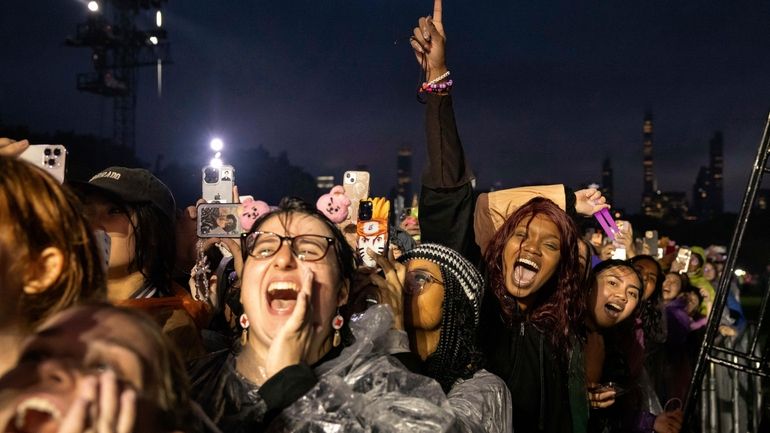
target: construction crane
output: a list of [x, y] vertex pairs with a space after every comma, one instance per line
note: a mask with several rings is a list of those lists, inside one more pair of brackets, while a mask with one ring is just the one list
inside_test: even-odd
[[88, 15], [86, 21], [77, 25], [75, 36], [66, 38], [66, 45], [74, 47], [91, 48], [93, 72], [78, 73], [77, 78], [77, 90], [98, 94], [113, 100], [113, 141], [115, 145], [127, 147], [135, 152], [135, 120], [137, 83], [136, 70], [140, 67], [153, 66], [157, 67], [157, 87], [159, 95], [162, 90], [162, 67], [171, 63], [168, 36], [163, 24], [162, 8], [167, 0], [92, 0], [87, 3]]

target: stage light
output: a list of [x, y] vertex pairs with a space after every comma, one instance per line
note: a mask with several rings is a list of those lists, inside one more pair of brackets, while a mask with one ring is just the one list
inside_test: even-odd
[[735, 269], [734, 273], [736, 277], [738, 277], [740, 278], [745, 276], [746, 275], [746, 271], [741, 269]]
[[210, 146], [213, 151], [218, 152], [222, 150], [224, 145], [223, 140], [219, 138], [213, 138], [210, 142]]
[[92, 12], [96, 12], [99, 11], [99, 3], [96, 1], [92, 1], [89, 1], [87, 5], [88, 9]]
[[221, 153], [219, 152], [215, 153], [215, 157], [211, 159], [209, 165], [212, 167], [218, 168], [222, 166], [223, 164], [221, 158], [220, 159]]
[[156, 13], [156, 26], [158, 27], [162, 27], [162, 14], [160, 10], [159, 9]]
[[159, 41], [157, 37], [156, 36], [153, 36], [149, 37], [149, 42], [153, 45], [157, 45]]

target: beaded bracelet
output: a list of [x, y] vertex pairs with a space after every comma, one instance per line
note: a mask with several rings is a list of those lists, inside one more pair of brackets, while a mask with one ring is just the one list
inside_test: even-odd
[[449, 80], [441, 83], [424, 83], [421, 85], [420, 92], [431, 93], [445, 93], [450, 91], [453, 85], [453, 80]]
[[448, 69], [445, 73], [427, 83], [428, 84], [430, 85], [439, 83], [441, 81], [449, 77], [451, 73]]

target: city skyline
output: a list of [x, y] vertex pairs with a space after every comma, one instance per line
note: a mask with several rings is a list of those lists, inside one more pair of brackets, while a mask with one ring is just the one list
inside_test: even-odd
[[[690, 191], [699, 167], [708, 163], [703, 153], [714, 130], [724, 131], [724, 208], [737, 210], [766, 118], [770, 89], [765, 83], [770, 61], [760, 54], [770, 47], [765, 24], [770, 18], [770, 5], [704, 4], [696, 1], [582, 5], [562, 0], [549, 5], [495, 0], [483, 8], [467, 3], [445, 5], [449, 66], [455, 80], [454, 101], [460, 133], [481, 188], [538, 183], [565, 183], [574, 187], [597, 178], [603, 159], [612, 158], [615, 206], [637, 211], [643, 186], [639, 132], [640, 113], [649, 108], [655, 113], [655, 172], [662, 191]], [[221, 5], [209, 2], [169, 0], [163, 11], [174, 64], [163, 68], [163, 93], [158, 97], [155, 68], [140, 71], [137, 105], [137, 152], [151, 166], [162, 154], [167, 165], [182, 159], [201, 165], [209, 158], [208, 143], [214, 134], [224, 138], [226, 159], [236, 149], [263, 146], [275, 156], [285, 152], [291, 161], [314, 175], [341, 174], [362, 164], [372, 171], [373, 190], [385, 196], [397, 177], [397, 168], [389, 156], [405, 145], [413, 148], [413, 177], [418, 180], [424, 160], [423, 108], [414, 99], [418, 70], [407, 41], [417, 18], [429, 11], [432, 4], [401, 0], [328, 4], [308, 1]], [[28, 1], [10, 0], [3, 3], [0, 31], [9, 68], [0, 71], [0, 122], [5, 125], [26, 125], [35, 132], [73, 131], [111, 137], [111, 104], [102, 98], [76, 91], [75, 76], [92, 66], [87, 52], [63, 46], [88, 13], [83, 2], [53, 2], [44, 12]], [[236, 161], [240, 171], [250, 169], [243, 161]]]

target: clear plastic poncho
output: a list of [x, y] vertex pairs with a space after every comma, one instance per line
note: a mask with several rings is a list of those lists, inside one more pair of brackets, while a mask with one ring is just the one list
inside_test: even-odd
[[306, 394], [283, 411], [270, 426], [269, 431], [319, 432], [455, 432], [460, 430], [456, 418], [440, 385], [430, 378], [410, 372], [399, 362], [388, 355], [398, 337], [391, 329], [393, 321], [390, 306], [377, 305], [351, 320], [350, 327], [356, 343], [344, 349], [338, 357], [323, 364], [315, 369], [320, 381]]

